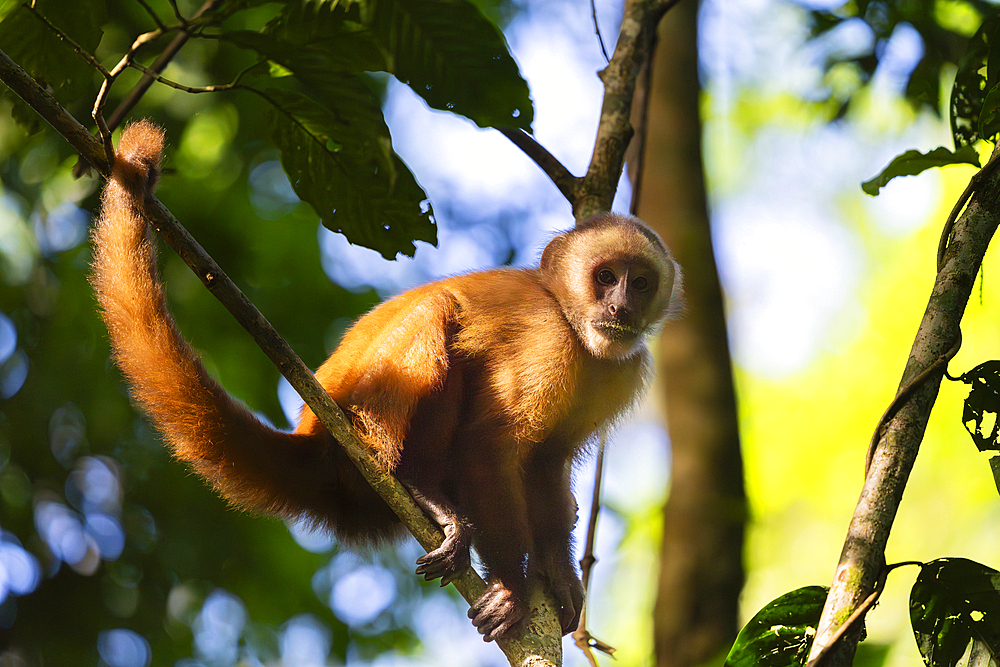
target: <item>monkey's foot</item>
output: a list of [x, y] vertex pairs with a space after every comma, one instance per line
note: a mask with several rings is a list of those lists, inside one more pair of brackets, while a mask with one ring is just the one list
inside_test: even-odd
[[575, 572], [569, 576], [553, 582], [551, 590], [559, 607], [559, 618], [563, 634], [568, 634], [576, 630], [579, 625], [584, 602], [583, 586]]
[[500, 638], [520, 623], [525, 615], [525, 607], [523, 602], [511, 591], [500, 583], [496, 581], [487, 590], [471, 607], [468, 614], [473, 624], [484, 637], [484, 641], [489, 642]]
[[573, 566], [567, 561], [563, 562], [554, 559], [540, 572], [536, 571], [534, 580], [551, 593], [557, 606], [557, 611], [563, 634], [571, 633], [578, 628], [584, 603], [584, 593], [582, 584]]
[[441, 585], [444, 586], [456, 579], [460, 573], [470, 566], [470, 553], [471, 529], [456, 518], [441, 526], [446, 536], [438, 548], [417, 559], [416, 574], [423, 575], [427, 582], [441, 577]]

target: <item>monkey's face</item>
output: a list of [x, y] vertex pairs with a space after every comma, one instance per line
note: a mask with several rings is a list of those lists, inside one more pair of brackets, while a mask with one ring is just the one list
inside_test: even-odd
[[604, 212], [580, 223], [577, 227], [554, 238], [543, 252], [539, 268], [542, 285], [555, 297], [577, 336], [590, 353], [599, 358], [622, 358], [632, 355], [642, 343], [643, 336], [664, 319], [669, 311], [679, 277], [677, 266], [659, 237], [638, 219]]
[[655, 301], [661, 286], [660, 271], [638, 258], [623, 258], [619, 257], [600, 262], [594, 266], [591, 272], [593, 299], [588, 318], [583, 324], [589, 331], [584, 341], [596, 356], [607, 357], [628, 357], [657, 318], [651, 319], [651, 306]]

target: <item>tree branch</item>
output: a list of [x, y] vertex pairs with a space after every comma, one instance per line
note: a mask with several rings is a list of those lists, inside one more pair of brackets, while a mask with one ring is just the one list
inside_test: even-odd
[[9, 58], [4, 52], [0, 50], [0, 80], [5, 84], [29, 105], [76, 149], [86, 161], [105, 177], [110, 171], [110, 165], [100, 142], [27, 73]]
[[[346, 417], [309, 370], [267, 320], [161, 202], [151, 197], [147, 202], [147, 212], [155, 229], [247, 331], [344, 449], [369, 483], [381, 496], [422, 546], [429, 551], [438, 547], [443, 539], [443, 533], [415, 504], [407, 491], [394, 476], [384, 474], [375, 462], [369, 451], [358, 442]], [[104, 157], [104, 146], [49, 95], [24, 71], [0, 50], [0, 79], [53, 126], [102, 175], [107, 176], [111, 168]], [[561, 662], [560, 629], [552, 603], [540, 596], [531, 599], [531, 612], [523, 638], [498, 642], [512, 665], [554, 666]], [[472, 568], [468, 568], [452, 583], [468, 602], [475, 602], [486, 589], [486, 584]]]
[[[112, 113], [107, 122], [109, 129], [113, 130], [118, 126], [156, 79], [150, 73], [146, 73]], [[151, 73], [160, 74], [175, 56], [190, 37], [189, 33], [182, 30], [174, 38], [152, 64], [147, 68]], [[215, 8], [222, 0], [207, 0], [203, 6], [193, 14], [192, 19], [196, 19]], [[153, 16], [159, 28], [165, 28], [153, 14]]]
[[[845, 634], [845, 640], [830, 648], [841, 625], [871, 595], [884, 564], [884, 549], [945, 370], [940, 360], [947, 357], [960, 337], [960, 323], [974, 286], [984, 255], [1000, 221], [1000, 172], [992, 167], [1000, 154], [996, 149], [990, 165], [974, 177], [975, 190], [964, 213], [946, 232], [948, 241], [940, 256], [938, 274], [901, 380], [899, 394], [906, 393], [906, 398], [882, 429], [871, 457], [871, 464], [846, 539], [810, 654], [810, 665], [815, 665], [820, 654], [828, 651], [826, 664], [846, 667], [852, 663], [861, 627], [850, 628]], [[917, 387], [911, 380], [923, 375], [927, 379]]]
[[626, 0], [625, 11], [617, 46], [608, 66], [598, 74], [606, 86], [594, 152], [587, 174], [581, 178], [573, 176], [570, 171], [527, 133], [509, 128], [497, 128], [531, 158], [543, 170], [572, 205], [575, 218], [581, 220], [597, 212], [610, 209], [622, 170], [625, 152], [633, 133], [629, 120], [636, 81], [641, 65], [646, 59], [655, 35], [656, 25], [662, 17], [678, 0]]
[[576, 177], [554, 156], [528, 133], [522, 130], [514, 128], [496, 128], [535, 162], [557, 187], [564, 196], [571, 202], [575, 199], [581, 178]]
[[610, 209], [624, 162], [624, 155], [634, 131], [630, 122], [631, 108], [638, 74], [642, 65], [646, 60], [655, 36], [656, 26], [670, 5], [665, 5], [659, 0], [627, 0], [617, 45], [610, 63], [599, 75], [605, 86], [602, 108], [594, 150], [588, 170], [578, 189], [576, 199], [571, 201], [576, 219], [580, 220], [600, 211]]

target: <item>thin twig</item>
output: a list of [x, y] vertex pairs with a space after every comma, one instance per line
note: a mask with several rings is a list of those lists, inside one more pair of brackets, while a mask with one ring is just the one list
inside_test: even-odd
[[906, 382], [904, 386], [898, 390], [895, 396], [880, 418], [868, 446], [865, 464], [865, 475], [868, 475], [873, 457], [881, 439], [884, 427], [889, 422], [913, 391], [935, 372], [940, 371], [950, 378], [947, 371], [947, 364], [958, 352], [962, 343], [962, 338], [960, 330], [957, 339], [953, 346], [917, 375]]
[[629, 163], [629, 174], [633, 175], [632, 182], [631, 211], [633, 215], [637, 215], [642, 193], [643, 176], [648, 132], [648, 112], [653, 82], [653, 64], [658, 43], [658, 38], [655, 32], [647, 57], [640, 72], [642, 83], [637, 85], [634, 97], [632, 115], [636, 118], [635, 127], [636, 136], [630, 144], [626, 159]]
[[60, 39], [70, 46], [72, 50], [85, 60], [89, 64], [100, 72], [106, 77], [109, 71], [91, 54], [84, 49], [74, 40], [53, 24], [35, 7], [33, 3], [27, 3], [23, 5]]
[[177, 19], [183, 23], [186, 21], [179, 9], [177, 5], [176, 0], [167, 0], [172, 8]]
[[603, 55], [606, 63], [610, 63], [610, 58], [608, 54], [600, 28], [596, 6], [596, 0], [590, 0], [590, 4], [592, 12], [592, 17], [596, 35]]
[[[153, 76], [144, 75], [107, 119], [107, 125], [111, 131], [118, 127], [131, 110], [146, 92], [155, 80]], [[192, 35], [186, 30], [181, 30], [148, 68], [153, 72], [161, 73]], [[207, 12], [214, 10], [221, 0], [208, 0], [199, 10], [192, 15], [192, 20], [198, 19]]]
[[155, 24], [162, 32], [166, 32], [167, 30], [165, 25], [158, 16], [148, 3], [144, 0], [136, 0], [146, 11], [148, 13]]
[[553, 155], [530, 135], [521, 129], [509, 128], [496, 128], [538, 165], [569, 201], [573, 203], [579, 185], [580, 179], [576, 177]]
[[579, 563], [581, 567], [581, 577], [585, 593], [584, 604], [577, 629], [572, 634], [573, 640], [587, 658], [592, 667], [599, 667], [592, 649], [596, 649], [612, 657], [616, 649], [610, 645], [592, 636], [587, 627], [587, 610], [590, 598], [590, 580], [593, 566], [597, 561], [595, 554], [596, 529], [600, 508], [600, 501], [604, 462], [604, 457], [607, 441], [607, 429], [601, 429], [595, 467], [595, 478], [584, 553]]
[[998, 159], [998, 153], [994, 151], [987, 163], [975, 174], [971, 178], [965, 189], [953, 207], [942, 230], [939, 240], [937, 255], [937, 271], [942, 270], [945, 252], [951, 239], [951, 235], [955, 222], [974, 192], [980, 187], [985, 178], [989, 176], [1000, 163]]
[[249, 89], [244, 86], [240, 85], [239, 81], [247, 74], [254, 69], [260, 66], [260, 62], [254, 64], [239, 72], [231, 83], [225, 84], [218, 84], [200, 87], [191, 87], [166, 78], [151, 69], [134, 62], [130, 62], [128, 66], [138, 70], [151, 79], [163, 84], [181, 91], [194, 94], [220, 92], [229, 90], [242, 89]]
[[111, 132], [103, 117], [103, 111], [111, 86], [121, 72], [125, 70], [134, 56], [135, 52], [142, 46], [163, 34], [162, 30], [158, 29], [140, 35], [134, 41], [130, 48], [119, 62], [111, 71], [106, 73], [92, 111], [92, 117], [97, 125], [110, 163], [114, 162], [114, 151], [111, 139]]

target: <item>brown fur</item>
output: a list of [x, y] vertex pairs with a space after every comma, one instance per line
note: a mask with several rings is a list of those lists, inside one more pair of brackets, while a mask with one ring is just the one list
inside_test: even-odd
[[[649, 362], [640, 337], [604, 342], [586, 320], [605, 308], [591, 285], [596, 266], [607, 259], [639, 266], [658, 282], [658, 289], [640, 301], [642, 333], [664, 316], [673, 290], [675, 264], [654, 233], [633, 218], [603, 215], [552, 241], [538, 270], [501, 269], [450, 278], [411, 290], [381, 305], [359, 320], [316, 374], [319, 381], [346, 412], [386, 473], [397, 474], [450, 537], [441, 548], [421, 559], [421, 573], [446, 580], [466, 563], [470, 534], [493, 586], [470, 614], [489, 640], [503, 635], [523, 617], [528, 578], [545, 579], [562, 606], [565, 630], [577, 620], [582, 596], [571, 558], [570, 535], [576, 508], [569, 489], [569, 464], [597, 429], [613, 421], [635, 401], [644, 383]], [[189, 464], [234, 505], [285, 517], [310, 516], [355, 543], [393, 535], [397, 522], [307, 407], [294, 434], [267, 427], [210, 378], [167, 311], [144, 215], [144, 199], [156, 184], [163, 142], [162, 131], [145, 121], [125, 129], [94, 233], [93, 283], [110, 335], [114, 357], [132, 386], [135, 398], [164, 434], [173, 455]]]

